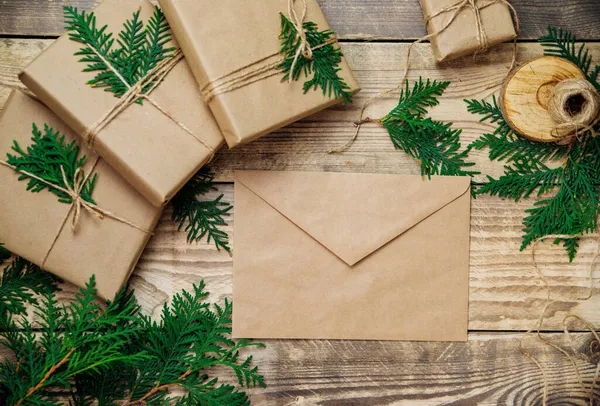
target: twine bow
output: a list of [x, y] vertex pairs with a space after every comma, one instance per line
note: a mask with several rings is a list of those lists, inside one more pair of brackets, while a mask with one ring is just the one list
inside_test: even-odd
[[[200, 88], [204, 97], [205, 103], [209, 103], [217, 96], [228, 93], [285, 72], [282, 66], [284, 60], [279, 51], [251, 63], [244, 65], [218, 77], [212, 78]], [[293, 73], [301, 56], [311, 60], [314, 56], [314, 51], [337, 42], [337, 38], [332, 38], [318, 45], [311, 47], [304, 28], [304, 23], [306, 19], [308, 8], [306, 0], [302, 0], [303, 6], [302, 11], [299, 15], [295, 8], [295, 0], [288, 0], [288, 17], [297, 32], [296, 36], [299, 41], [299, 45], [294, 57], [289, 73], [288, 83], [293, 82]]]
[[288, 0], [288, 13], [291, 21], [297, 32], [297, 38], [299, 39], [300, 43], [291, 66], [289, 78], [289, 83], [291, 83], [293, 79], [293, 72], [301, 54], [307, 59], [313, 59], [313, 50], [308, 42], [304, 28], [304, 22], [306, 18], [307, 10], [307, 5], [306, 0], [302, 0], [303, 4], [302, 14], [299, 16], [294, 7], [295, 0]]
[[[482, 22], [481, 13], [482, 10], [495, 4], [503, 4], [508, 7], [514, 19], [516, 33], [519, 34], [520, 30], [520, 22], [515, 9], [507, 0], [490, 0], [483, 2], [476, 0], [458, 0], [457, 2], [441, 9], [430, 15], [425, 18], [425, 25], [429, 24], [431, 20], [444, 14], [452, 13], [443, 25], [441, 29], [424, 36], [411, 43], [406, 54], [406, 63], [402, 77], [398, 86], [379, 93], [367, 100], [362, 106], [359, 119], [353, 123], [356, 128], [356, 132], [345, 144], [338, 148], [328, 151], [329, 155], [343, 152], [351, 146], [357, 139], [363, 124], [379, 121], [368, 117], [364, 118], [365, 111], [370, 104], [386, 95], [399, 91], [403, 87], [405, 79], [407, 78], [410, 67], [410, 60], [412, 49], [415, 45], [425, 41], [446, 31], [453, 23], [461, 12], [467, 9], [473, 10], [476, 22], [477, 37], [479, 45], [478, 52], [487, 50], [489, 47], [489, 40]], [[516, 66], [517, 48], [516, 38], [513, 45], [512, 62], [507, 74]], [[495, 87], [500, 83], [495, 83], [485, 88], [488, 89]]]

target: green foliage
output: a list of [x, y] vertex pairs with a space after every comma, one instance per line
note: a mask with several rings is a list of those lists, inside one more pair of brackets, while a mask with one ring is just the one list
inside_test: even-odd
[[387, 129], [395, 148], [402, 150], [420, 162], [422, 175], [427, 176], [437, 175], [460, 176], [471, 176], [476, 173], [467, 169], [475, 164], [466, 161], [467, 151], [461, 151], [460, 136], [461, 130], [451, 128], [452, 123], [446, 123], [426, 117], [427, 108], [438, 105], [438, 97], [442, 95], [449, 82], [424, 81], [420, 78], [411, 89], [406, 80], [406, 86], [401, 92], [398, 105], [387, 115], [378, 121]]
[[[87, 156], [78, 158], [79, 148], [75, 141], [65, 144], [65, 137], [45, 124], [43, 134], [33, 123], [33, 143], [24, 151], [15, 140], [12, 148], [16, 155], [7, 154], [8, 158], [7, 163], [13, 166], [18, 170], [28, 172], [58, 187], [64, 188], [65, 185], [61, 169], [65, 172], [66, 178], [70, 186], [74, 188], [74, 177], [77, 170], [83, 167]], [[58, 196], [59, 202], [71, 204], [72, 200], [70, 196], [64, 192], [32, 178], [25, 174], [20, 174], [19, 180], [29, 179], [27, 190], [37, 193], [47, 189]], [[96, 204], [91, 196], [96, 180], [96, 173], [85, 182], [80, 195], [85, 201]]]
[[11, 252], [6, 249], [3, 244], [4, 243], [0, 243], [0, 264], [11, 257]]
[[592, 58], [584, 43], [577, 46], [576, 41], [576, 36], [569, 32], [552, 27], [548, 27], [548, 33], [539, 39], [540, 44], [544, 47], [544, 55], [561, 57], [570, 61], [578, 66], [583, 72], [591, 83], [600, 91], [600, 84], [597, 80], [600, 70], [600, 64], [592, 70]]
[[15, 257], [4, 266], [0, 283], [0, 324], [4, 323], [10, 315], [14, 316], [21, 315], [26, 313], [26, 306], [36, 303], [36, 295], [41, 294], [49, 294], [54, 293], [57, 289], [55, 278], [35, 265], [19, 257]]
[[[96, 76], [87, 83], [93, 87], [101, 87], [119, 97], [123, 96], [127, 91], [129, 86], [136, 84], [161, 61], [171, 56], [175, 48], [166, 46], [171, 40], [169, 26], [161, 10], [157, 7], [145, 27], [140, 18], [140, 10], [135, 11], [131, 20], [126, 21], [122, 30], [115, 39], [112, 33], [106, 33], [107, 26], [98, 27], [94, 13], [79, 12], [77, 8], [65, 5], [64, 9], [66, 25], [71, 40], [85, 44], [75, 55], [83, 57], [78, 61], [88, 64], [83, 72], [97, 72]], [[119, 73], [120, 77], [111, 69], [107, 66], [106, 61]], [[154, 83], [150, 83], [143, 88], [145, 93]], [[114, 47], [116, 41], [118, 46]]]
[[281, 44], [280, 53], [284, 56], [284, 60], [279, 66], [285, 73], [283, 80], [289, 80], [290, 74], [294, 81], [299, 80], [302, 75], [308, 79], [304, 84], [304, 94], [311, 89], [316, 90], [320, 88], [325, 96], [343, 100], [344, 103], [352, 103], [352, 92], [343, 78], [338, 74], [342, 69], [338, 67], [342, 61], [342, 51], [333, 44], [324, 44], [333, 39], [335, 34], [332, 30], [318, 31], [317, 25], [313, 22], [305, 22], [303, 25], [308, 43], [313, 51], [313, 57], [310, 59], [300, 54], [295, 65], [293, 65], [296, 54], [301, 44], [297, 30], [290, 20], [281, 13]]
[[[484, 116], [480, 121], [488, 121], [497, 125], [493, 133], [484, 135], [470, 145], [468, 149], [489, 149], [489, 159], [505, 162], [505, 174], [497, 179], [489, 176], [486, 182], [474, 187], [473, 195], [486, 194], [509, 198], [517, 201], [532, 196], [545, 196], [542, 200], [535, 203], [533, 208], [526, 210], [524, 221], [522, 250], [539, 238], [551, 235], [581, 235], [595, 231], [600, 210], [600, 138], [592, 136], [591, 130], [581, 134], [569, 145], [559, 145], [555, 143], [537, 143], [516, 135], [505, 121], [494, 97], [492, 102], [473, 100], [466, 100], [468, 112]], [[549, 33], [540, 40], [547, 54], [567, 59], [578, 65], [594, 85], [598, 87], [596, 80], [599, 68], [591, 70], [591, 57], [584, 45], [576, 46], [574, 36], [565, 31], [549, 28]], [[576, 255], [579, 238], [555, 239], [555, 244], [562, 243], [571, 259]], [[595, 132], [600, 131], [600, 125], [595, 125]]]
[[[53, 395], [57, 390], [71, 390], [74, 405], [162, 405], [166, 404], [249, 405], [247, 394], [230, 384], [221, 384], [218, 377], [210, 375], [213, 367], [224, 366], [235, 372], [240, 387], [265, 386], [257, 367], [252, 367], [252, 357], [242, 358], [239, 351], [249, 347], [260, 347], [264, 345], [246, 340], [230, 340], [232, 307], [227, 299], [223, 306], [208, 304], [203, 281], [190, 292], [184, 291], [174, 296], [172, 305], [164, 304], [161, 321], [155, 322], [141, 313], [132, 293], [124, 290], [104, 306], [98, 305], [94, 277], [70, 304], [59, 305], [52, 289], [40, 285], [31, 287], [32, 291], [42, 296], [41, 300], [28, 300], [38, 321], [38, 326], [31, 325], [24, 311], [5, 312], [0, 324], [0, 342], [15, 354], [16, 361], [4, 360], [0, 365], [0, 395], [7, 405], [60, 405]], [[176, 386], [188, 390], [178, 398], [170, 392]], [[29, 283], [25, 280], [13, 285], [6, 285], [6, 289]], [[25, 272], [18, 277], [28, 277]]]
[[217, 249], [223, 249], [230, 253], [228, 234], [218, 228], [227, 225], [224, 216], [228, 216], [233, 207], [230, 204], [223, 201], [223, 194], [212, 200], [199, 200], [198, 197], [206, 194], [213, 190], [217, 190], [213, 182], [214, 177], [207, 168], [203, 168], [192, 178], [172, 200], [173, 210], [172, 217], [178, 224], [178, 228], [181, 229], [185, 226], [185, 230], [187, 233], [188, 242], [198, 241], [206, 236], [209, 243], [213, 241]]

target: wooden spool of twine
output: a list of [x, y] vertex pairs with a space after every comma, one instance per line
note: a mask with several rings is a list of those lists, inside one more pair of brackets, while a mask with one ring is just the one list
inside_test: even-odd
[[560, 144], [567, 144], [580, 134], [588, 130], [600, 120], [600, 96], [594, 86], [586, 80], [584, 73], [574, 64], [564, 59], [556, 57], [541, 57], [524, 64], [512, 72], [504, 85], [501, 95], [501, 105], [506, 122], [519, 134], [534, 141], [543, 142], [556, 142]]

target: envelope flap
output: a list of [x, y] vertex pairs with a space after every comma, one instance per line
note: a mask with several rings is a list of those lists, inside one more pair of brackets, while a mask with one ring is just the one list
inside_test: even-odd
[[260, 171], [240, 171], [235, 173], [235, 180], [242, 184], [349, 265], [353, 265], [469, 191], [470, 177], [433, 177], [429, 180], [418, 176], [365, 174], [328, 173]]

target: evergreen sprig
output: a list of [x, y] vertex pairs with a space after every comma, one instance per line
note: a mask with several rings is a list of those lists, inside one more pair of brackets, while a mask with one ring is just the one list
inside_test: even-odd
[[[474, 195], [485, 194], [509, 198], [518, 201], [531, 196], [545, 197], [527, 210], [524, 221], [522, 250], [538, 239], [551, 235], [580, 235], [595, 232], [600, 206], [600, 137], [593, 137], [591, 130], [581, 134], [569, 145], [559, 145], [555, 143], [537, 143], [519, 136], [510, 128], [494, 98], [492, 102], [473, 100], [466, 100], [468, 112], [484, 116], [480, 119], [496, 124], [495, 132], [484, 134], [469, 146], [467, 150], [488, 148], [490, 160], [505, 161], [505, 174], [498, 178], [487, 176], [487, 181], [473, 188]], [[576, 64], [585, 73], [588, 80], [598, 88], [597, 76], [600, 67], [591, 68], [592, 59], [585, 45], [577, 46], [573, 34], [550, 27], [547, 34], [540, 39], [546, 54], [564, 58]], [[562, 243], [572, 261], [577, 252], [579, 237], [556, 239], [555, 244]], [[600, 131], [600, 125], [596, 123], [594, 131]]]
[[320, 88], [325, 96], [331, 98], [342, 99], [344, 103], [352, 103], [352, 93], [349, 86], [338, 73], [342, 70], [339, 66], [342, 61], [343, 54], [341, 50], [333, 44], [326, 43], [335, 37], [335, 33], [330, 30], [319, 31], [317, 25], [310, 21], [303, 24], [307, 40], [313, 52], [313, 58], [308, 58], [300, 54], [294, 66], [294, 59], [301, 44], [296, 27], [286, 16], [281, 13], [281, 45], [280, 52], [285, 59], [278, 67], [284, 71], [283, 81], [288, 80], [290, 75], [294, 81], [298, 81], [302, 75], [308, 79], [304, 84], [303, 90], [305, 94], [312, 89], [316, 90]]
[[[25, 171], [61, 188], [65, 189], [65, 183], [62, 172], [64, 170], [66, 179], [70, 186], [74, 187], [75, 173], [82, 168], [86, 160], [86, 156], [79, 157], [79, 147], [75, 141], [65, 144], [65, 137], [58, 131], [45, 124], [43, 133], [33, 123], [32, 138], [33, 143], [24, 150], [15, 140], [12, 148], [16, 155], [8, 154], [7, 163], [15, 167], [16, 171]], [[44, 183], [25, 174], [21, 173], [18, 180], [28, 179], [27, 190], [36, 193], [46, 190], [58, 196], [59, 202], [71, 204], [73, 199], [65, 192]], [[92, 193], [97, 177], [95, 173], [87, 179], [80, 193], [81, 198], [88, 202], [95, 204]]]
[[[57, 291], [56, 283], [57, 279], [30, 262], [18, 257], [15, 257], [6, 264], [2, 272], [2, 278], [0, 281], [0, 329], [4, 328], [9, 317], [26, 314], [27, 306], [36, 303], [37, 294], [51, 294]], [[8, 254], [3, 257], [2, 261], [6, 261], [11, 255], [8, 251], [4, 251]]]
[[600, 85], [597, 81], [600, 70], [600, 64], [592, 70], [592, 57], [584, 44], [576, 45], [577, 39], [575, 35], [567, 31], [553, 27], [548, 27], [548, 33], [540, 38], [539, 42], [544, 48], [544, 54], [548, 56], [556, 56], [570, 61], [578, 66], [583, 72], [590, 83], [594, 84], [600, 92]]
[[460, 135], [462, 130], [451, 128], [452, 123], [446, 123], [426, 117], [428, 107], [438, 106], [439, 98], [450, 83], [419, 79], [411, 89], [407, 79], [405, 88], [401, 91], [398, 104], [390, 113], [377, 121], [386, 128], [396, 149], [402, 150], [420, 162], [422, 175], [427, 176], [437, 175], [456, 176], [471, 176], [477, 173], [469, 169], [475, 164], [466, 161], [468, 151], [461, 151]]
[[[88, 63], [83, 72], [97, 72], [96, 76], [87, 83], [91, 86], [104, 88], [118, 97], [123, 96], [128, 90], [128, 86], [132, 86], [138, 82], [161, 61], [171, 56], [175, 48], [166, 46], [171, 40], [170, 28], [161, 10], [157, 7], [145, 27], [140, 18], [140, 9], [134, 12], [131, 20], [125, 22], [122, 30], [115, 39], [112, 33], [106, 33], [107, 26], [98, 27], [95, 12], [86, 12], [70, 6], [64, 6], [66, 26], [71, 40], [85, 44], [75, 55], [81, 57], [80, 62]], [[144, 93], [152, 87], [154, 83], [148, 83], [144, 89]], [[113, 69], [107, 66], [107, 62], [111, 65]]]
[[203, 168], [192, 178], [172, 200], [173, 210], [172, 217], [178, 224], [178, 229], [186, 228], [188, 242], [198, 241], [206, 236], [209, 243], [213, 241], [217, 249], [223, 249], [227, 252], [231, 252], [227, 233], [219, 228], [228, 225], [223, 217], [228, 216], [233, 207], [229, 203], [223, 202], [223, 194], [212, 200], [199, 200], [199, 197], [217, 190], [213, 182], [214, 176], [207, 168]]
[[[0, 363], [0, 398], [8, 405], [61, 405], [55, 396], [56, 390], [71, 391], [73, 405], [140, 405], [189, 404], [242, 406], [250, 404], [247, 394], [230, 384], [222, 384], [212, 369], [218, 366], [228, 367], [237, 375], [239, 387], [265, 386], [263, 378], [252, 364], [252, 357], [241, 358], [240, 351], [249, 347], [260, 347], [264, 345], [246, 340], [233, 341], [230, 337], [232, 306], [226, 299], [223, 306], [208, 303], [204, 283], [194, 286], [192, 292], [183, 291], [173, 297], [171, 305], [164, 304], [161, 321], [157, 322], [142, 314], [134, 299], [133, 292], [121, 291], [113, 301], [100, 307], [93, 277], [70, 304], [59, 305], [52, 289], [40, 284], [30, 286], [33, 293], [42, 296], [41, 300], [26, 300], [32, 309], [27, 315], [23, 312], [3, 312], [0, 328], [0, 342], [14, 353], [15, 361], [7, 359]], [[28, 284], [28, 280], [22, 280], [2, 288], [9, 289]], [[188, 391], [178, 396], [170, 392], [177, 386]], [[32, 312], [39, 320], [35, 328], [28, 320]], [[28, 278], [28, 273], [21, 273], [16, 279]]]

